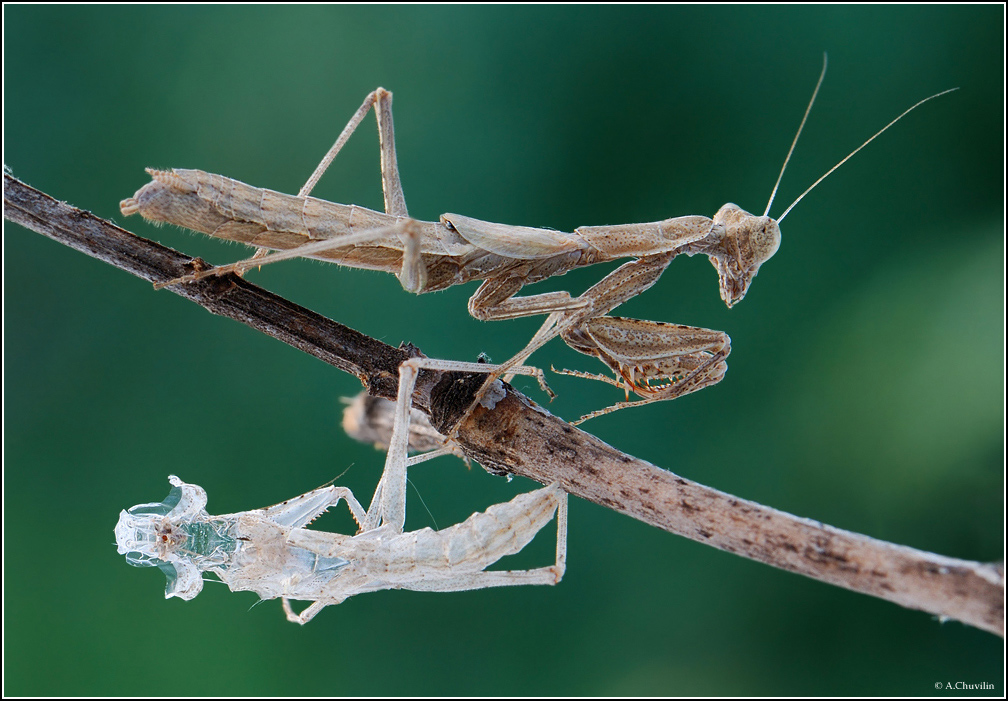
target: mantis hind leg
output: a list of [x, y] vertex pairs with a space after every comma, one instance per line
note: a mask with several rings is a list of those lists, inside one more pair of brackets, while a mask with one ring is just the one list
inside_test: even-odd
[[404, 218], [401, 236], [404, 246], [402, 268], [398, 276], [403, 288], [417, 294], [423, 287], [426, 277], [426, 270], [420, 254], [420, 236], [409, 217], [397, 164], [392, 109], [392, 93], [382, 88], [377, 88], [368, 95], [299, 192], [299, 196], [308, 196], [336, 156], [365, 117], [370, 109], [374, 107], [379, 136], [381, 175], [385, 209], [386, 214]]
[[308, 196], [319, 180], [371, 108], [374, 107], [378, 125], [382, 181], [386, 214], [402, 217], [408, 216], [405, 200], [397, 165], [392, 114], [392, 93], [379, 87], [368, 95], [342, 131], [336, 141], [326, 154], [299, 192], [299, 196]]
[[443, 579], [431, 579], [425, 582], [413, 583], [409, 588], [415, 590], [444, 592], [461, 591], [506, 586], [537, 585], [554, 585], [560, 582], [565, 573], [566, 563], [568, 496], [557, 482], [547, 487], [525, 496], [547, 493], [551, 491], [556, 493], [557, 542], [555, 564], [548, 566], [528, 570], [508, 571], [483, 571], [462, 573]]
[[259, 248], [253, 257], [230, 264], [199, 270], [169, 281], [155, 284], [153, 288], [158, 289], [177, 284], [191, 282], [213, 276], [221, 276], [231, 273], [241, 276], [249, 270], [273, 263], [301, 257], [310, 257], [327, 252], [366, 244], [386, 238], [390, 235], [397, 235], [404, 243], [403, 267], [398, 277], [408, 291], [419, 292], [427, 275], [420, 253], [420, 240], [414, 219], [404, 219], [393, 224], [332, 238], [311, 241], [292, 248], [275, 251]]
[[[302, 197], [307, 197], [372, 107], [374, 106], [378, 125], [382, 182], [386, 214], [404, 217], [408, 216], [404, 195], [398, 171], [395, 148], [393, 120], [391, 111], [392, 93], [380, 87], [367, 95], [362, 104], [348, 122], [333, 145], [328, 151], [297, 194]], [[406, 269], [406, 260], [405, 255], [403, 273], [400, 278], [408, 291], [414, 292], [418, 291], [407, 285], [405, 279], [412, 281], [421, 275], [414, 270], [407, 278]], [[268, 255], [269, 249], [259, 247], [251, 260], [260, 259]], [[232, 271], [241, 276], [248, 267]], [[417, 262], [412, 262], [415, 269]]]

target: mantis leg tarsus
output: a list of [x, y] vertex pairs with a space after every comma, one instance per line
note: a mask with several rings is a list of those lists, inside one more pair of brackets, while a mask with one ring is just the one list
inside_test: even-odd
[[653, 403], [657, 399], [645, 399], [641, 400], [619, 402], [608, 407], [594, 411], [582, 416], [577, 420], [570, 422], [572, 426], [577, 426], [591, 419], [621, 410], [621, 409]]
[[555, 373], [584, 379], [588, 379], [601, 382], [612, 385], [621, 389], [626, 389], [626, 382], [622, 380], [610, 377], [606, 375], [567, 369], [557, 369], [551, 366], [551, 370]]

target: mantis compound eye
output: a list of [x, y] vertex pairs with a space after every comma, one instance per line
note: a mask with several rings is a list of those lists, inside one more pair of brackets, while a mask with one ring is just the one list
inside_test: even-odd
[[753, 263], [750, 269], [754, 277], [761, 265], [775, 254], [779, 248], [781, 237], [780, 230], [777, 222], [766, 216], [764, 226], [753, 231], [750, 240], [753, 256]]

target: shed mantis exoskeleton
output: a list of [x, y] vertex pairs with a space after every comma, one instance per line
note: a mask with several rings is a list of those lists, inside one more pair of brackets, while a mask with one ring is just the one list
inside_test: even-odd
[[[516, 585], [551, 585], [559, 582], [565, 572], [567, 494], [556, 484], [517, 496], [508, 503], [497, 504], [451, 527], [436, 531], [428, 528], [404, 534], [407, 466], [445, 452], [441, 450], [407, 459], [411, 398], [419, 368], [462, 369], [469, 365], [414, 357], [401, 365], [395, 423], [384, 471], [367, 512], [347, 487], [325, 486], [267, 508], [211, 517], [206, 511], [207, 492], [170, 475], [172, 490], [164, 502], [139, 505], [121, 512], [115, 531], [118, 551], [133, 565], [160, 567], [167, 577], [166, 598], [192, 599], [203, 589], [203, 572], [212, 572], [233, 591], [254, 590], [262, 599], [281, 598], [289, 621], [305, 624], [324, 608], [356, 594], [387, 589], [447, 592]], [[523, 571], [484, 571], [489, 565], [524, 548], [557, 512], [556, 559], [554, 565]], [[309, 530], [305, 526], [343, 499], [361, 530], [352, 536]], [[292, 611], [291, 599], [313, 601], [300, 615]]]
[[[651, 287], [676, 256], [705, 254], [718, 272], [721, 298], [730, 307], [742, 300], [759, 268], [779, 249], [780, 222], [807, 193], [843, 163], [917, 106], [949, 91], [930, 96], [910, 107], [818, 179], [775, 220], [768, 216], [776, 191], [826, 73], [825, 54], [823, 69], [763, 215], [754, 215], [729, 202], [712, 217], [684, 216], [651, 223], [580, 227], [571, 232], [498, 224], [450, 213], [442, 214], [438, 223], [409, 219], [396, 163], [390, 92], [380, 88], [369, 94], [296, 197], [197, 170], [148, 171], [153, 180], [121, 204], [121, 211], [260, 247], [255, 258], [183, 276], [166, 284], [175, 284], [230, 272], [240, 273], [267, 263], [303, 256], [360, 268], [383, 270], [397, 275], [406, 290], [420, 294], [475, 280], [484, 281], [469, 300], [469, 313], [484, 321], [547, 314], [547, 319], [528, 344], [487, 379], [484, 389], [557, 335], [579, 352], [597, 357], [614, 371], [617, 385], [644, 398], [588, 414], [581, 421], [623, 407], [678, 397], [718, 382], [725, 374], [731, 339], [721, 331], [608, 316], [613, 309]], [[372, 106], [378, 122], [385, 213], [313, 198], [308, 195]], [[516, 297], [525, 285], [580, 267], [624, 258], [633, 258], [577, 298], [564, 291]], [[261, 256], [267, 248], [281, 252]], [[573, 374], [610, 381], [597, 375]]]

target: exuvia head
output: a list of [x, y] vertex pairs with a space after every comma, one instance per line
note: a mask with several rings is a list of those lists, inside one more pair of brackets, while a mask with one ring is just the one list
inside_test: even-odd
[[946, 90], [921, 100], [903, 112], [825, 173], [808, 188], [775, 220], [768, 216], [783, 175], [825, 76], [828, 58], [824, 52], [823, 67], [812, 96], [801, 121], [762, 217], [753, 215], [732, 204], [725, 204], [714, 217], [716, 232], [720, 223], [725, 226], [717, 245], [707, 253], [719, 274], [721, 296], [729, 308], [742, 299], [761, 265], [777, 252], [780, 242], [780, 224], [791, 210], [814, 188], [859, 151], [914, 109], [926, 102], [959, 88]]
[[205, 509], [207, 499], [205, 491], [201, 487], [185, 483], [171, 475], [172, 490], [163, 502], [143, 504], [122, 511], [114, 531], [119, 554], [125, 555], [129, 564], [142, 567], [157, 566], [167, 577], [165, 596], [169, 598], [176, 596], [186, 600], [194, 598], [202, 589], [202, 570], [187, 547], [190, 537], [187, 527], [201, 516], [208, 519]]

